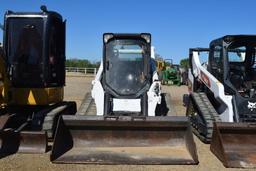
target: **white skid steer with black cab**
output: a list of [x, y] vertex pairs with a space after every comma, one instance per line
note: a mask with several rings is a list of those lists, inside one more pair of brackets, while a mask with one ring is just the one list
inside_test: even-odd
[[58, 127], [55, 137], [51, 156], [51, 160], [56, 163], [87, 163], [110, 164], [198, 164], [196, 149], [189, 123], [186, 117], [168, 116], [168, 106], [169, 100], [161, 92], [161, 86], [154, 68], [155, 62], [151, 55], [151, 35], [146, 33], [138, 34], [119, 34], [107, 33], [103, 35], [103, 58], [97, 74], [94, 80], [91, 95], [87, 95], [78, 112], [75, 116], [64, 116], [59, 120]]
[[[256, 35], [226, 35], [226, 36], [213, 40], [210, 44], [209, 48], [194, 48], [190, 50], [189, 93], [189, 100], [187, 100], [187, 114], [193, 127], [193, 131], [204, 143], [211, 143], [210, 149], [221, 161], [225, 167], [248, 168], [256, 168], [256, 141], [255, 137], [256, 133], [256, 59]], [[205, 51], [207, 54], [207, 63], [201, 64], [200, 59], [203, 59]]]

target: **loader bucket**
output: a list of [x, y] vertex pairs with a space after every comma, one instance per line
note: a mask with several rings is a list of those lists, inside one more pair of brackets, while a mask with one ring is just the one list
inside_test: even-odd
[[198, 164], [198, 161], [196, 149], [189, 123], [186, 117], [147, 117], [143, 119], [129, 117], [107, 118], [100, 116], [65, 115], [65, 116], [60, 117], [55, 136], [51, 156], [51, 161], [55, 163], [65, 163], [108, 164]]
[[222, 162], [225, 167], [244, 168], [256, 168], [256, 124], [250, 123], [236, 123], [218, 122], [214, 124], [212, 140], [210, 148], [212, 152], [216, 155], [218, 159], [222, 161]]
[[46, 152], [47, 144], [46, 133], [42, 131], [28, 131], [16, 132], [12, 130], [10, 130], [2, 131], [4, 130], [0, 131], [0, 158], [2, 158], [9, 155], [17, 153], [44, 153]]
[[45, 153], [47, 148], [47, 137], [45, 132], [43, 131], [20, 131], [24, 126], [26, 124], [22, 124], [19, 128], [14, 129], [7, 126], [9, 121], [14, 115], [5, 114], [5, 115], [0, 116], [0, 158], [19, 152], [20, 153]]

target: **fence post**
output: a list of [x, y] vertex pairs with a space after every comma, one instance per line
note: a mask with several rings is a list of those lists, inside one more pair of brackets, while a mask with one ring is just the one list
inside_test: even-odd
[[96, 75], [96, 73], [97, 69], [95, 67], [94, 69], [94, 75]]
[[85, 71], [84, 72], [85, 76], [87, 73], [87, 68], [84, 68]]

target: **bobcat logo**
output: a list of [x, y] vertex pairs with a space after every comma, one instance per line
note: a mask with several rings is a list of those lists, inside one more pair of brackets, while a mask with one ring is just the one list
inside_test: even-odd
[[248, 106], [247, 106], [250, 111], [254, 111], [252, 110], [256, 109], [256, 102], [254, 103], [248, 101]]

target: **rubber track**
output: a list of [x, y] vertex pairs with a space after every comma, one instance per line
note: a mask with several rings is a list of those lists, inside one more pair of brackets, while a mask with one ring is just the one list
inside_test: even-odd
[[192, 103], [189, 104], [192, 105], [194, 112], [198, 112], [198, 116], [202, 119], [203, 123], [198, 120], [198, 118], [192, 116], [192, 113], [188, 113], [188, 110], [187, 112], [187, 116], [189, 117], [193, 130], [194, 134], [198, 136], [201, 141], [205, 143], [209, 143], [211, 142], [213, 127], [213, 122], [220, 121], [221, 121], [218, 114], [209, 100], [205, 93], [201, 92], [199, 93], [194, 93], [191, 95], [192, 99]]
[[96, 105], [93, 98], [92, 99], [91, 93], [86, 93], [86, 94], [76, 114], [77, 115], [96, 115]]

